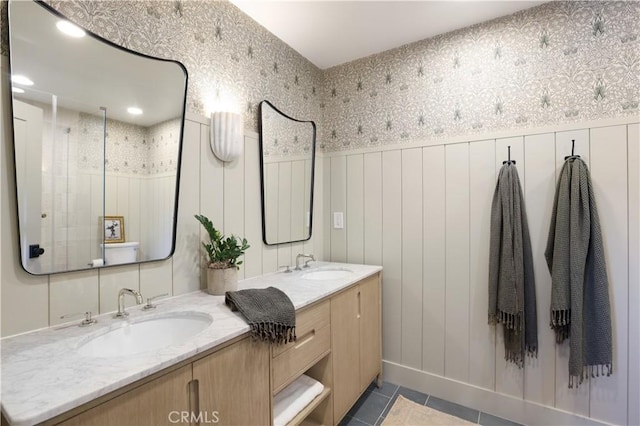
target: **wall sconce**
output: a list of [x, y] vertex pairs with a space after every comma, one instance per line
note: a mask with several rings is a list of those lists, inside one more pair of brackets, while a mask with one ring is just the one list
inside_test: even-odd
[[229, 162], [234, 160], [242, 155], [243, 149], [243, 120], [240, 114], [228, 112], [215, 112], [211, 114], [211, 135], [210, 142], [211, 148], [216, 157], [222, 161]]

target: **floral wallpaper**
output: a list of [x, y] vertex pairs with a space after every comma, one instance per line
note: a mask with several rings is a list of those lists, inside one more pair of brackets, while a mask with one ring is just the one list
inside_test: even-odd
[[[149, 55], [179, 60], [187, 67], [189, 75], [187, 110], [205, 115], [214, 110], [234, 109], [244, 114], [247, 127], [257, 131], [258, 102], [266, 98], [287, 114], [303, 120], [314, 120], [318, 126], [318, 147], [328, 152], [364, 147], [465, 136], [473, 137], [488, 132], [640, 114], [640, 2], [632, 1], [555, 1], [502, 18], [404, 46], [326, 70], [320, 70], [227, 1], [112, 1], [48, 0], [49, 4], [77, 23], [118, 44]], [[0, 53], [7, 55], [6, 2], [0, 2], [2, 20]]]
[[408, 45], [326, 70], [323, 97], [322, 143], [328, 151], [346, 150], [354, 148], [473, 135], [496, 130], [521, 128], [639, 114], [640, 90], [640, 1], [603, 2], [598, 1], [578, 2], [570, 1], [549, 3], [502, 18]]

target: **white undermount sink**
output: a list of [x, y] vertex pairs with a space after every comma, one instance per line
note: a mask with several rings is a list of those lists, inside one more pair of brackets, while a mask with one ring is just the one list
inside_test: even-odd
[[212, 317], [206, 313], [196, 312], [174, 312], [145, 318], [144, 317], [131, 321], [126, 320], [112, 328], [93, 336], [90, 336], [79, 345], [78, 354], [95, 357], [111, 357], [132, 355], [144, 352], [153, 351], [169, 346], [180, 344], [204, 330], [213, 322]]
[[352, 275], [354, 271], [344, 268], [332, 268], [330, 269], [323, 269], [312, 271], [307, 272], [303, 274], [301, 278], [305, 279], [314, 280], [330, 280], [346, 278]]

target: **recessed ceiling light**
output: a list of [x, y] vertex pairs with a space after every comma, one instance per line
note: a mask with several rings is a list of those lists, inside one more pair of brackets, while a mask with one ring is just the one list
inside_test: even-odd
[[78, 38], [84, 37], [87, 33], [85, 31], [76, 25], [70, 22], [65, 20], [60, 20], [62, 21], [58, 21], [56, 25], [59, 30], [65, 34], [71, 37]]
[[24, 93], [25, 91], [23, 89], [16, 87], [12, 87], [12, 92], [17, 93]]
[[34, 82], [25, 76], [21, 75], [14, 75], [10, 78], [13, 83], [25, 86], [31, 86], [35, 83]]
[[127, 109], [128, 113], [129, 113], [133, 115], [140, 115], [143, 113], [142, 109], [135, 107], [130, 107]]

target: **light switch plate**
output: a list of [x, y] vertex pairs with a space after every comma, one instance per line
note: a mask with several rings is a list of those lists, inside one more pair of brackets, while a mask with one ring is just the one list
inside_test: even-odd
[[333, 215], [333, 228], [336, 229], [343, 229], [344, 227], [344, 219], [343, 212], [334, 212]]

